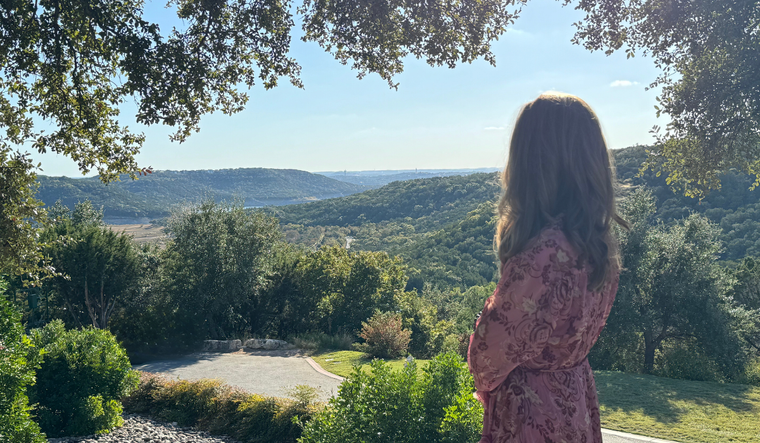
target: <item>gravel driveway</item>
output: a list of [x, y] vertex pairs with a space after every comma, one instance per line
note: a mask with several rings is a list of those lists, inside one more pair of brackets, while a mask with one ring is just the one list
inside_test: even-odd
[[242, 388], [253, 393], [288, 398], [287, 391], [300, 383], [320, 389], [322, 402], [337, 394], [342, 378], [325, 375], [310, 365], [307, 356], [300, 350], [272, 350], [270, 351], [240, 351], [228, 353], [220, 353], [204, 352], [164, 361], [156, 361], [134, 366], [133, 369], [164, 374], [171, 378], [194, 380], [205, 378], [218, 378], [228, 384]]

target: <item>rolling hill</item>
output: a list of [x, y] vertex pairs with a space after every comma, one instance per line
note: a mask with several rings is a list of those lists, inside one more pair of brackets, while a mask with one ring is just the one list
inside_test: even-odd
[[363, 191], [366, 187], [336, 180], [320, 175], [298, 170], [254, 168], [182, 171], [158, 171], [134, 181], [125, 175], [119, 181], [105, 185], [97, 178], [77, 178], [38, 176], [40, 185], [37, 197], [47, 205], [52, 205], [58, 200], [70, 208], [79, 201], [89, 199], [94, 205], [103, 207], [105, 218], [156, 218], [166, 216], [172, 206], [183, 202], [194, 201], [207, 197], [219, 200], [239, 199], [245, 206], [254, 207], [287, 204], [344, 196]]
[[[477, 284], [484, 284], [494, 279], [496, 266], [491, 244], [495, 227], [494, 207], [499, 191], [496, 173], [430, 178], [391, 183], [380, 188], [345, 197], [269, 209], [279, 217], [287, 240], [313, 248], [326, 244], [350, 245], [352, 249], [382, 251], [401, 256], [409, 266], [410, 286], [419, 288], [425, 282], [465, 288]], [[725, 249], [722, 258], [726, 260], [737, 260], [747, 255], [760, 256], [760, 189], [750, 192], [751, 176], [731, 170], [722, 176], [722, 189], [713, 191], [701, 201], [673, 193], [663, 178], [650, 171], [639, 176], [639, 168], [646, 156], [645, 147], [637, 146], [614, 151], [618, 177], [626, 187], [643, 185], [649, 187], [657, 199], [657, 218], [666, 224], [695, 212], [700, 213], [721, 226]]]

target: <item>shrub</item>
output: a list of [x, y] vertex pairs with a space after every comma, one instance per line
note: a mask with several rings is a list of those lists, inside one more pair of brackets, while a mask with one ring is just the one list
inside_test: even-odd
[[113, 335], [107, 331], [95, 329], [73, 330], [66, 331], [63, 322], [56, 320], [43, 328], [31, 331], [32, 340], [36, 346], [45, 350], [45, 358], [37, 373], [37, 383], [30, 391], [30, 400], [38, 405], [38, 415], [41, 428], [49, 436], [70, 436], [106, 433], [112, 428], [123, 423], [121, 416], [122, 406], [118, 400], [137, 385], [137, 374], [133, 372], [125, 351], [116, 341]]
[[405, 354], [411, 339], [411, 331], [402, 328], [402, 324], [401, 315], [394, 313], [387, 312], [383, 313], [377, 313], [370, 318], [367, 322], [362, 323], [362, 331], [360, 335], [366, 342], [359, 349], [375, 357], [392, 359]]
[[422, 377], [418, 376], [415, 362], [408, 363], [402, 370], [393, 372], [385, 362], [378, 360], [372, 361], [370, 371], [363, 371], [356, 367], [351, 375], [341, 385], [338, 396], [332, 399], [324, 410], [316, 414], [305, 427], [300, 443], [369, 443], [382, 442], [411, 443], [474, 442], [478, 440], [482, 427], [483, 407], [472, 397], [473, 381], [465, 365], [455, 353], [446, 353], [436, 357], [424, 368]]
[[163, 421], [174, 421], [183, 426], [194, 426], [212, 433], [229, 435], [242, 442], [263, 442], [294, 443], [301, 433], [301, 426], [310, 420], [312, 414], [321, 409], [321, 405], [313, 403], [313, 397], [306, 391], [295, 401], [252, 394], [223, 384], [216, 380], [182, 381], [169, 381], [157, 375], [148, 373], [140, 373], [140, 382], [138, 388], [124, 399], [124, 407], [128, 412], [146, 414]]
[[760, 357], [756, 357], [747, 365], [742, 383], [760, 386]]
[[300, 384], [286, 391], [287, 395], [295, 401], [295, 404], [305, 407], [309, 405], [317, 403], [320, 393], [319, 389], [309, 385]]
[[40, 432], [40, 427], [30, 418], [30, 409], [26, 392], [27, 386], [34, 382], [34, 371], [38, 364], [40, 351], [33, 346], [25, 335], [21, 321], [21, 314], [15, 310], [11, 304], [3, 295], [4, 288], [4, 282], [0, 281], [0, 441], [9, 441], [21, 443], [36, 443], [46, 441]]
[[655, 362], [655, 369], [654, 374], [659, 376], [678, 379], [701, 381], [712, 381], [721, 382], [726, 381], [717, 363], [707, 355], [700, 347], [696, 340], [690, 340], [686, 341], [665, 341], [662, 346], [662, 351], [657, 354]]

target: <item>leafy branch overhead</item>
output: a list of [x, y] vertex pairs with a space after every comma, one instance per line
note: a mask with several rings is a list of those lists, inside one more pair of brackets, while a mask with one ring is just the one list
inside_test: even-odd
[[[760, 78], [757, 74], [760, 70], [760, 7], [755, 0], [578, 0], [575, 8], [586, 12], [585, 19], [576, 24], [577, 30], [574, 41], [590, 50], [601, 50], [608, 54], [624, 48], [629, 58], [638, 53], [651, 57], [662, 72], [650, 87], [662, 87], [656, 112], [670, 116], [670, 122], [662, 133], [655, 130], [659, 144], [652, 151], [646, 166], [650, 168], [664, 168], [671, 185], [692, 196], [703, 196], [706, 190], [720, 186], [720, 174], [731, 167], [756, 176], [754, 186], [760, 185]], [[571, 0], [565, 0], [565, 4], [576, 3]]]
[[[125, 172], [134, 174], [139, 169], [134, 158], [144, 141], [144, 135], [131, 131], [120, 116], [120, 106], [129, 100], [137, 103], [136, 121], [143, 125], [164, 124], [176, 128], [171, 139], [181, 142], [198, 129], [202, 115], [218, 111], [231, 115], [244, 109], [249, 97], [243, 90], [259, 82], [267, 89], [277, 86], [282, 77], [301, 88], [300, 67], [289, 54], [294, 21], [291, 2], [278, 0], [170, 0], [167, 7], [173, 10], [185, 26], [168, 30], [145, 18], [142, 1], [10, 0], [0, 5], [0, 125], [5, 130], [0, 142], [7, 146], [30, 143], [38, 152], [54, 151], [73, 158], [83, 173], [95, 169], [106, 182]], [[429, 64], [454, 66], [461, 61], [470, 62], [481, 56], [493, 63], [490, 44], [517, 15], [506, 9], [521, 1], [437, 2], [403, 1], [307, 0], [297, 9], [303, 15], [304, 41], [316, 41], [344, 64], [351, 60], [360, 77], [374, 72], [393, 85], [393, 76], [403, 70], [402, 58], [408, 55], [426, 59]], [[44, 119], [47, 132], [38, 124]]]

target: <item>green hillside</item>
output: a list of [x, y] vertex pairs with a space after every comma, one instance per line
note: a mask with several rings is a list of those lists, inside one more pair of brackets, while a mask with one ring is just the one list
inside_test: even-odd
[[[382, 251], [401, 256], [409, 264], [410, 286], [421, 287], [424, 282], [463, 287], [486, 283], [496, 278], [496, 267], [492, 241], [495, 228], [494, 206], [499, 190], [496, 174], [475, 174], [466, 176], [432, 178], [392, 183], [381, 188], [345, 197], [272, 209], [280, 218], [287, 240], [314, 248], [325, 244], [346, 245], [348, 239], [352, 249]], [[658, 218], [666, 224], [694, 212], [702, 213], [723, 228], [724, 259], [736, 260], [748, 255], [760, 256], [760, 190], [750, 192], [751, 178], [743, 174], [729, 172], [722, 177], [722, 189], [714, 191], [701, 201], [675, 194], [667, 185], [664, 178], [650, 172], [638, 177], [639, 168], [646, 155], [645, 148], [640, 146], [614, 151], [618, 176], [625, 187], [645, 185], [651, 188], [658, 201]]]
[[375, 223], [407, 219], [419, 230], [426, 231], [442, 227], [459, 220], [482, 203], [496, 198], [499, 192], [498, 175], [494, 173], [478, 173], [464, 176], [437, 177], [394, 182], [380, 188], [345, 197], [326, 200], [312, 203], [273, 208], [274, 214], [285, 224], [296, 224], [308, 226], [339, 226], [343, 227], [360, 225], [368, 222]]
[[217, 200], [240, 199], [247, 206], [260, 206], [284, 204], [349, 195], [367, 189], [362, 186], [336, 180], [320, 175], [298, 170], [253, 168], [237, 169], [189, 171], [157, 171], [150, 175], [132, 181], [128, 176], [123, 176], [120, 181], [105, 185], [97, 178], [76, 178], [39, 176], [40, 185], [38, 196], [47, 206], [60, 199], [69, 208], [79, 201], [89, 199], [97, 206], [103, 206], [106, 217], [161, 217], [167, 215], [170, 206], [187, 201], [196, 201], [207, 196]]

